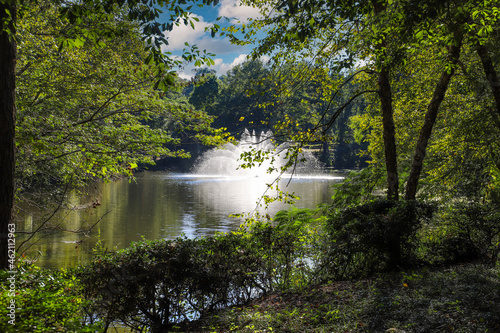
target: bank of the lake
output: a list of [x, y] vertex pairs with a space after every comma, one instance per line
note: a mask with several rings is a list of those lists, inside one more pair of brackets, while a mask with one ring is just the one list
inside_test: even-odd
[[249, 304], [238, 306], [216, 313], [186, 327], [179, 328], [178, 332], [328, 332], [336, 333], [345, 332], [391, 332], [395, 333], [452, 332], [474, 333], [481, 332], [500, 332], [500, 263], [487, 265], [478, 262], [455, 266], [414, 270], [388, 274], [381, 274], [371, 279], [351, 281], [336, 281], [299, 290], [271, 294], [253, 301]]

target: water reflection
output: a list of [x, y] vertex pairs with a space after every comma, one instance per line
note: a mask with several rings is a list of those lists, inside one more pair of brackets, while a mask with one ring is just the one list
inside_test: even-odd
[[[42, 254], [37, 263], [45, 267], [61, 267], [72, 266], [91, 259], [90, 251], [96, 245], [98, 235], [108, 249], [123, 248], [142, 238], [149, 239], [173, 238], [184, 234], [188, 237], [197, 237], [236, 229], [242, 221], [239, 217], [229, 217], [230, 214], [250, 212], [256, 208], [256, 203], [265, 191], [266, 185], [273, 179], [257, 177], [244, 177], [202, 176], [182, 174], [154, 173], [145, 173], [138, 176], [136, 183], [123, 180], [106, 184], [98, 183], [94, 197], [99, 197], [101, 205], [83, 210], [65, 210], [57, 215], [57, 223], [73, 230], [86, 228], [100, 221], [89, 235], [78, 234], [59, 231], [46, 235], [32, 248]], [[281, 185], [285, 191], [294, 192], [302, 198], [296, 205], [300, 207], [315, 207], [319, 203], [329, 202], [332, 194], [331, 183], [338, 181], [339, 177], [323, 178], [302, 177], [293, 179], [287, 187], [287, 181], [282, 181]], [[70, 201], [77, 207], [85, 206], [91, 198], [82, 198], [73, 193]], [[273, 203], [266, 212], [260, 207], [262, 213], [274, 214], [279, 210], [288, 208], [284, 203]], [[24, 229], [32, 228], [33, 220], [27, 216], [24, 220]]]

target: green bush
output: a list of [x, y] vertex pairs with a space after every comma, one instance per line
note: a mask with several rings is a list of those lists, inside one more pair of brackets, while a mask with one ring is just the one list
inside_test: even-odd
[[454, 204], [447, 210], [443, 210], [435, 223], [442, 232], [435, 233], [439, 236], [434, 238], [428, 243], [429, 251], [429, 257], [435, 257], [443, 263], [455, 263], [476, 260], [497, 261], [500, 250], [500, 206], [492, 204], [480, 204], [472, 202]]
[[120, 322], [129, 327], [139, 330], [149, 329], [153, 332], [164, 331], [182, 323], [196, 319], [213, 310], [247, 302], [253, 298], [278, 288], [292, 284], [292, 278], [296, 278], [295, 267], [300, 266], [296, 259], [301, 245], [299, 232], [292, 227], [288, 228], [281, 224], [275, 227], [268, 223], [257, 222], [252, 225], [250, 233], [243, 230], [237, 232], [196, 239], [179, 238], [174, 240], [146, 241], [135, 243], [131, 247], [113, 254], [101, 257], [89, 265], [81, 268], [78, 274], [82, 284], [82, 294], [92, 302], [87, 311], [93, 314], [93, 320], [104, 321], [106, 326], [113, 322]]
[[252, 285], [253, 274], [244, 274], [242, 270], [238, 271], [239, 266], [248, 263], [251, 267], [252, 263], [245, 251], [232, 251], [242, 243], [238, 236], [222, 238], [217, 243], [211, 239], [194, 240], [183, 238], [167, 241], [143, 242], [135, 243], [129, 248], [101, 258], [81, 270], [79, 276], [82, 282], [84, 295], [94, 303], [88, 310], [107, 323], [119, 320], [128, 326], [139, 330], [149, 327], [154, 333], [170, 328], [173, 324], [192, 319], [200, 313], [225, 305], [229, 302], [245, 301], [245, 297], [252, 291], [240, 289], [241, 285]]
[[[77, 280], [73, 275], [64, 270], [46, 270], [27, 264], [22, 264], [14, 274], [4, 271], [0, 271], [0, 286], [2, 290], [0, 294], [0, 332], [93, 332], [101, 330], [101, 326], [87, 321], [81, 307], [86, 302], [78, 295]], [[9, 308], [13, 299], [16, 309], [11, 312]]]
[[283, 210], [277, 213], [274, 217], [272, 225], [268, 223], [258, 223], [249, 228], [253, 239], [253, 243], [262, 245], [258, 251], [263, 258], [263, 269], [267, 270], [266, 275], [274, 280], [269, 282], [273, 289], [286, 289], [303, 287], [309, 284], [314, 275], [315, 268], [319, 261], [319, 252], [318, 245], [325, 218], [325, 207], [315, 209], [297, 208], [293, 207], [288, 210]]
[[415, 250], [417, 246], [415, 235], [424, 220], [432, 217], [433, 209], [430, 205], [418, 202], [377, 200], [361, 205], [351, 207], [343, 210], [335, 211], [326, 223], [326, 232], [324, 246], [324, 254], [320, 268], [324, 278], [333, 279], [358, 278], [368, 276], [374, 273], [386, 271], [401, 267], [405, 267], [415, 263], [416, 257]]
[[333, 185], [335, 191], [332, 197], [332, 206], [336, 208], [340, 208], [352, 205], [357, 205], [365, 203], [375, 199], [374, 189], [384, 185], [384, 175], [381, 169], [370, 166], [357, 171], [351, 171], [344, 180]]

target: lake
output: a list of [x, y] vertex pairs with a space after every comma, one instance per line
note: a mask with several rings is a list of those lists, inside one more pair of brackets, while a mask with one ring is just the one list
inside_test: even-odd
[[[37, 258], [37, 265], [49, 268], [68, 267], [89, 261], [92, 257], [92, 251], [99, 239], [103, 247], [111, 250], [125, 248], [132, 242], [143, 239], [168, 239], [184, 235], [191, 238], [212, 235], [217, 232], [235, 231], [244, 219], [230, 216], [231, 214], [248, 213], [257, 209], [261, 213], [275, 214], [279, 210], [290, 208], [286, 204], [275, 202], [266, 210], [257, 206], [257, 202], [267, 189], [266, 183], [272, 182], [274, 178], [249, 176], [208, 176], [193, 174], [182, 174], [159, 172], [146, 172], [137, 174], [136, 181], [121, 180], [108, 183], [95, 183], [92, 196], [79, 196], [75, 191], [69, 194], [70, 206], [61, 210], [51, 221], [55, 228], [52, 232], [40, 235], [35, 245], [30, 248], [29, 258]], [[330, 202], [333, 193], [332, 185], [342, 179], [341, 175], [329, 174], [304, 176], [297, 175], [290, 179], [285, 177], [279, 182], [282, 190], [301, 196], [295, 207], [314, 208], [318, 204]], [[31, 215], [26, 215], [19, 224], [18, 230], [32, 231], [38, 221]], [[65, 228], [70, 230], [87, 229], [96, 223], [90, 234], [76, 233], [59, 230]], [[24, 239], [21, 235], [17, 240], [18, 245]], [[93, 208], [92, 201], [100, 203]], [[274, 195], [272, 191], [266, 194]]]

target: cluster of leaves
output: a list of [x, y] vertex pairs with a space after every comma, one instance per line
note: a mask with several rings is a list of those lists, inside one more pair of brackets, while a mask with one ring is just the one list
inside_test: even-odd
[[[117, 14], [114, 20], [106, 22], [114, 32], [113, 36], [102, 36], [100, 47], [84, 44], [59, 50], [58, 43], [62, 28], [69, 23], [57, 17], [58, 8], [47, 4], [40, 4], [24, 12], [23, 20], [18, 23], [19, 46], [17, 104], [17, 174], [18, 188], [26, 190], [33, 186], [62, 182], [79, 184], [97, 177], [106, 179], [118, 174], [131, 175], [131, 170], [141, 163], [153, 163], [156, 156], [189, 156], [183, 151], [172, 151], [165, 146], [179, 141], [171, 132], [208, 130], [211, 119], [202, 113], [190, 110], [189, 105], [170, 100], [154, 89], [155, 67], [144, 62], [146, 55], [137, 24], [123, 19]], [[154, 126], [158, 116], [169, 122], [169, 128]]]
[[173, 240], [135, 242], [131, 247], [113, 254], [100, 257], [91, 264], [80, 269], [78, 276], [81, 281], [83, 294], [91, 303], [85, 310], [93, 316], [91, 321], [101, 321], [108, 325], [112, 321], [118, 321], [127, 326], [137, 329], [148, 327], [154, 332], [171, 328], [184, 322], [195, 319], [210, 311], [236, 304], [242, 304], [255, 297], [277, 289], [295, 285], [301, 285], [307, 282], [309, 266], [305, 259], [311, 237], [315, 232], [306, 227], [313, 216], [310, 212], [301, 211], [285, 216], [279, 216], [280, 221], [275, 228], [269, 223], [254, 223], [250, 228], [250, 233], [244, 230], [212, 237], [195, 239], [180, 238]]
[[[162, 47], [169, 44], [163, 32], [172, 30], [174, 26], [184, 25], [191, 26], [194, 30], [195, 24], [199, 19], [191, 14], [192, 9], [195, 5], [199, 7], [218, 4], [218, 0], [204, 0], [200, 2], [178, 0], [151, 0], [147, 2], [139, 0], [117, 1], [88, 1], [84, 0], [62, 5], [58, 8], [58, 15], [70, 23], [62, 29], [63, 34], [59, 39], [59, 49], [87, 44], [93, 44], [102, 46], [107, 43], [100, 38], [115, 36], [116, 30], [108, 24], [115, 22], [117, 16], [124, 20], [139, 23], [141, 38], [143, 42], [143, 48], [146, 53], [145, 62], [149, 65], [154, 65], [155, 89], [167, 90], [175, 84], [177, 75], [173, 68], [183, 65], [183, 61], [194, 62], [197, 67], [203, 64], [214, 65], [213, 54], [201, 50], [195, 45], [186, 44], [183, 54], [179, 57], [172, 57], [172, 52], [163, 52]], [[161, 21], [160, 14], [164, 14]]]
[[199, 105], [209, 113], [217, 117], [215, 125], [226, 127], [231, 131], [241, 131], [245, 128], [259, 130], [272, 128], [280, 122], [286, 122], [296, 124], [300, 123], [303, 128], [311, 127], [317, 117], [317, 110], [322, 103], [320, 96], [316, 91], [316, 86], [310, 82], [306, 85], [295, 88], [294, 94], [287, 92], [285, 97], [281, 83], [284, 79], [273, 75], [271, 69], [259, 60], [248, 60], [232, 69], [226, 74], [217, 79], [213, 73], [206, 76], [200, 85], [195, 87], [190, 99], [194, 104]]
[[374, 193], [375, 190], [382, 187], [383, 179], [383, 173], [380, 168], [374, 168], [372, 164], [368, 167], [357, 171], [350, 171], [342, 181], [333, 185], [335, 192], [332, 198], [332, 207], [338, 209], [364, 203], [368, 201], [373, 200], [377, 197]]
[[376, 272], [392, 270], [399, 267], [415, 265], [417, 258], [416, 254], [417, 242], [416, 235], [423, 222], [432, 216], [433, 210], [430, 205], [417, 202], [377, 200], [360, 205], [335, 211], [325, 224], [326, 236], [324, 240], [325, 248], [322, 266], [324, 276], [329, 279], [358, 278], [372, 275]]
[[422, 229], [419, 236], [421, 243], [422, 250], [426, 255], [420, 254], [426, 261], [435, 264], [445, 264], [461, 262], [481, 260], [487, 262], [493, 262], [497, 261], [500, 251], [500, 209], [498, 205], [490, 204], [480, 204], [472, 202], [466, 203], [460, 202], [451, 205], [437, 213], [431, 224]]
[[[98, 323], [90, 323], [85, 320], [85, 315], [81, 310], [86, 301], [78, 293], [78, 282], [74, 275], [64, 270], [44, 270], [23, 262], [14, 274], [7, 271], [0, 271], [0, 314], [3, 319], [0, 323], [0, 331], [5, 332], [57, 332], [61, 331], [86, 332], [100, 331], [103, 327]], [[7, 316], [12, 306], [11, 300], [14, 300], [14, 317]]]

